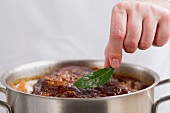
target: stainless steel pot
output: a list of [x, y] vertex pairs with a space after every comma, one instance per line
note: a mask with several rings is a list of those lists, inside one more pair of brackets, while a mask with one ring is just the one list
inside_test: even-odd
[[166, 80], [159, 82], [159, 78], [158, 74], [151, 70], [140, 66], [131, 64], [123, 63], [120, 68], [115, 71], [115, 73], [118, 73], [138, 79], [147, 83], [149, 87], [143, 90], [134, 93], [123, 95], [106, 97], [96, 98], [66, 98], [46, 97], [29, 94], [24, 93], [11, 88], [9, 84], [10, 84], [15, 80], [19, 78], [23, 78], [38, 75], [49, 72], [57, 68], [58, 68], [70, 65], [76, 65], [92, 67], [96, 67], [100, 68], [103, 67], [103, 61], [93, 60], [75, 60], [73, 61], [58, 61], [60, 62], [52, 61], [46, 61], [33, 63], [20, 66], [6, 72], [2, 76], [1, 81], [6, 88], [0, 88], [0, 92], [6, 93], [7, 102], [0, 101], [0, 105], [4, 107], [11, 113], [157, 113], [157, 108], [160, 103], [165, 101], [170, 100], [170, 95], [162, 98], [155, 102], [154, 101], [154, 88], [156, 85], [163, 84], [170, 82], [170, 80]]

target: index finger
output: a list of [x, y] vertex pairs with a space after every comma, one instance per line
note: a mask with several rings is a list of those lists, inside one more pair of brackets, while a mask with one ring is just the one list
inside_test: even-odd
[[120, 7], [115, 7], [114, 9], [113, 7], [111, 21], [110, 31], [110, 35], [109, 42], [110, 42], [108, 46], [109, 47], [108, 50], [107, 54], [108, 58], [109, 61], [111, 66], [114, 68], [118, 68], [120, 64], [122, 57], [122, 53], [123, 43], [126, 33], [126, 28], [127, 18], [127, 14], [125, 9], [121, 9]]

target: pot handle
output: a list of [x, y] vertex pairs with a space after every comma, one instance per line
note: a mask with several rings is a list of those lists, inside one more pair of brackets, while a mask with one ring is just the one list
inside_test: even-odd
[[[163, 97], [156, 101], [153, 106], [152, 111], [152, 113], [157, 113], [158, 106], [162, 103], [166, 101], [170, 100], [170, 95]], [[157, 86], [163, 85], [167, 83], [170, 83], [170, 79], [167, 79], [160, 81], [158, 85]]]
[[[12, 113], [12, 110], [9, 104], [6, 102], [0, 100], [0, 106], [1, 106], [7, 109], [8, 111], [8, 113]], [[5, 95], [6, 93], [6, 89], [1, 87], [0, 88], [0, 92], [4, 93]]]

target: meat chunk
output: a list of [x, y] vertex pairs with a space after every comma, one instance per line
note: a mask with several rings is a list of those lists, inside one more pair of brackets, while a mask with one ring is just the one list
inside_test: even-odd
[[79, 88], [75, 87], [73, 84], [77, 79], [93, 71], [93, 70], [90, 69], [86, 67], [76, 66], [68, 66], [54, 71], [54, 72], [51, 73], [41, 77], [35, 85], [34, 85], [32, 94], [34, 94], [44, 96], [62, 97], [65, 98], [92, 98], [109, 96], [113, 96], [117, 95], [126, 94], [132, 91], [123, 85], [119, 84], [119, 80], [115, 79], [112, 77], [108, 82], [101, 86], [94, 88], [85, 88], [87, 89]]

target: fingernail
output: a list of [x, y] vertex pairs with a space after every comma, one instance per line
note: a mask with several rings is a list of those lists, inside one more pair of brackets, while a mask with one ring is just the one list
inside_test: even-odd
[[114, 68], [119, 68], [120, 64], [119, 65], [119, 60], [117, 59], [113, 59], [111, 63], [111, 66]]

